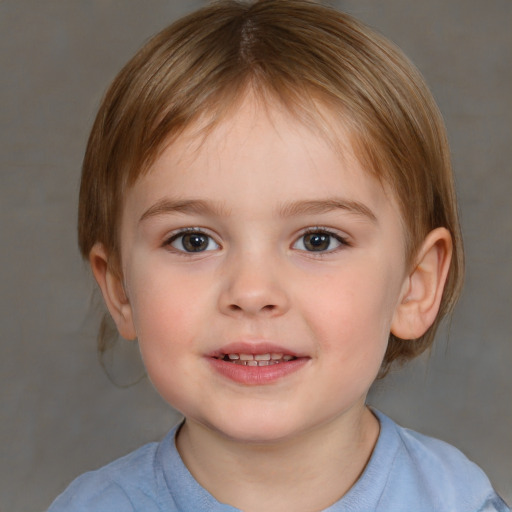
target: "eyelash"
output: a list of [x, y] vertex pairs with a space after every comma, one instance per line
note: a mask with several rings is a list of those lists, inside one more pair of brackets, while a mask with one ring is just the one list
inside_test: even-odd
[[[211, 235], [207, 233], [201, 228], [192, 227], [182, 229], [174, 233], [164, 241], [163, 246], [167, 247], [171, 246], [175, 253], [182, 255], [189, 255], [199, 253], [208, 252], [213, 249], [208, 249], [212, 243], [216, 246], [213, 250], [218, 249], [220, 246]], [[328, 244], [330, 246], [333, 238], [339, 245], [333, 249], [323, 250], [315, 250], [299, 249], [302, 251], [316, 257], [321, 257], [338, 251], [344, 246], [346, 247], [351, 245], [346, 238], [338, 234], [327, 228], [319, 227], [315, 227], [306, 229], [294, 242], [292, 248], [300, 242], [305, 247], [304, 239], [309, 235], [316, 235], [329, 237]], [[198, 250], [186, 250], [183, 239], [181, 242], [182, 249], [173, 246], [173, 243], [188, 234], [200, 237], [204, 237], [208, 239], [206, 248]]]
[[[216, 248], [220, 247], [213, 237], [207, 233], [201, 228], [191, 227], [193, 228], [184, 228], [173, 234], [163, 242], [163, 247], [171, 247], [173, 251], [177, 254], [184, 256], [194, 254], [199, 254], [205, 252], [209, 252], [208, 248], [212, 242], [217, 246]], [[202, 250], [194, 251], [195, 250], [190, 251], [184, 250], [173, 246], [172, 244], [176, 241], [188, 234], [189, 235], [197, 235], [208, 239], [208, 244], [206, 249]], [[182, 239], [181, 245], [185, 249], [183, 243], [184, 243]]]
[[332, 249], [316, 251], [305, 251], [308, 255], [316, 257], [322, 257], [339, 251], [344, 247], [350, 247], [351, 245], [346, 237], [344, 237], [328, 228], [322, 227], [307, 228], [294, 243], [293, 245], [297, 244], [300, 240], [304, 240], [307, 235], [324, 235], [330, 238], [330, 240], [334, 239], [340, 245]]

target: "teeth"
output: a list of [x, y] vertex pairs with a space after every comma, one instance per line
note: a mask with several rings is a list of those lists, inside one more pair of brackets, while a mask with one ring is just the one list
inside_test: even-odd
[[255, 355], [254, 358], [257, 361], [268, 361], [271, 359], [271, 355], [269, 354], [257, 354], [259, 355]]
[[218, 358], [220, 359], [231, 362], [235, 364], [247, 366], [265, 366], [277, 364], [290, 361], [297, 358], [296, 357], [288, 354], [279, 353], [253, 354], [238, 354], [234, 353], [221, 356]]
[[254, 366], [252, 367], [259, 366], [257, 367], [279, 364], [282, 362], [280, 361], [258, 361], [254, 360], [246, 361], [237, 360], [235, 361], [230, 361], [234, 364], [246, 366]]

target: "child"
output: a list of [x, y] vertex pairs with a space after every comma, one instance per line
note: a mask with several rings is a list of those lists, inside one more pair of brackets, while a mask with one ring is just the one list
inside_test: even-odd
[[79, 208], [79, 241], [121, 336], [138, 340], [149, 377], [160, 395], [186, 417], [162, 442], [149, 444], [101, 469], [78, 478], [52, 505], [50, 511], [323, 511], [508, 511], [481, 470], [450, 445], [401, 428], [383, 414], [365, 407], [365, 398], [374, 379], [385, 374], [393, 362], [405, 362], [429, 348], [440, 320], [451, 311], [460, 290], [463, 271], [462, 246], [445, 130], [434, 101], [416, 70], [394, 46], [351, 18], [313, 2], [294, 0], [264, 0], [252, 3], [221, 1], [186, 17], [157, 35], [121, 71], [105, 97], [91, 133], [84, 161]]

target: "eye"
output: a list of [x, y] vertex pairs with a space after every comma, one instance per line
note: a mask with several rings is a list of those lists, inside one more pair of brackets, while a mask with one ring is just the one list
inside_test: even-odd
[[187, 253], [193, 253], [216, 250], [220, 247], [209, 235], [197, 230], [193, 230], [191, 231], [181, 232], [174, 235], [167, 241], [165, 245], [169, 245], [178, 250]]
[[334, 251], [343, 245], [347, 245], [347, 242], [340, 236], [330, 232], [321, 230], [313, 230], [315, 231], [310, 231], [304, 234], [294, 243], [293, 248], [296, 249], [309, 252], [330, 252]]

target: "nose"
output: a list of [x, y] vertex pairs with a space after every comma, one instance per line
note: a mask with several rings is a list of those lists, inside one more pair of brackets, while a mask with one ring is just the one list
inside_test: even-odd
[[277, 266], [268, 255], [266, 258], [238, 258], [236, 262], [231, 262], [230, 267], [224, 277], [224, 282], [219, 297], [219, 308], [222, 313], [230, 316], [269, 317], [279, 316], [285, 313], [289, 308], [289, 299], [284, 286], [282, 274], [278, 271]]

